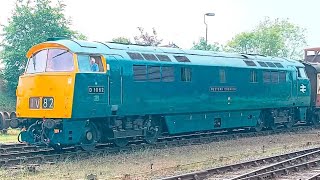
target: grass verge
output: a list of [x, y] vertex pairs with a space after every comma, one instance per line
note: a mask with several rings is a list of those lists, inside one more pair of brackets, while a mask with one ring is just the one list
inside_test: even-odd
[[18, 136], [20, 131], [16, 129], [7, 129], [9, 130], [5, 133], [2, 132], [0, 135], [0, 143], [17, 143], [18, 141]]

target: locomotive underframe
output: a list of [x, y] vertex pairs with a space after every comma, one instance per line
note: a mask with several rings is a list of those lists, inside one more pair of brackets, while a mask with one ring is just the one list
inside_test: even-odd
[[[275, 129], [280, 126], [284, 126], [290, 128], [297, 122], [307, 122], [307, 108], [286, 108], [255, 110], [257, 111], [205, 113], [186, 115], [172, 115], [168, 116], [154, 115], [139, 116], [117, 117], [117, 116], [105, 118], [87, 119], [28, 119], [19, 121], [19, 127], [23, 126], [25, 130], [21, 132], [21, 140], [33, 144], [41, 144], [63, 147], [63, 146], [80, 145], [86, 149], [87, 146], [93, 147], [98, 143], [112, 142], [117, 146], [125, 146], [131, 141], [144, 140], [148, 143], [155, 143], [161, 135], [184, 135], [189, 133], [241, 128], [252, 128], [258, 131], [265, 129]], [[310, 118], [310, 122], [315, 123], [319, 123], [320, 111], [315, 109], [311, 110], [308, 110], [311, 114], [317, 114], [316, 117]], [[190, 128], [194, 130], [191, 132]]]

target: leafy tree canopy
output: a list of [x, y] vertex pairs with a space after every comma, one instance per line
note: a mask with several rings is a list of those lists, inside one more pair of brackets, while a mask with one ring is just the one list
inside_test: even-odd
[[45, 41], [50, 37], [61, 37], [72, 38], [85, 39], [85, 36], [77, 32], [70, 29], [69, 26], [72, 23], [63, 15], [64, 6], [61, 0], [58, 0], [56, 5], [54, 6], [50, 0], [17, 0], [15, 8], [11, 17], [8, 22], [8, 25], [3, 25], [3, 41], [1, 45], [3, 49], [1, 54], [1, 58], [5, 66], [3, 76], [7, 82], [9, 92], [14, 94], [17, 84], [19, 75], [23, 73], [27, 60], [25, 55], [29, 48], [38, 43]]
[[125, 44], [132, 44], [129, 38], [123, 37], [116, 37], [118, 38], [114, 38], [113, 37], [112, 42], [115, 42]]
[[196, 50], [200, 50], [215, 51], [222, 51], [222, 47], [217, 43], [211, 44], [207, 44], [206, 40], [205, 40], [202, 36], [196, 44], [194, 41], [192, 49]]
[[301, 59], [303, 55], [303, 49], [306, 45], [305, 29], [291, 23], [287, 19], [283, 20], [278, 19], [272, 20], [269, 18], [264, 19], [255, 29], [249, 32], [243, 32], [237, 35], [230, 41], [227, 44], [229, 51], [244, 53], [249, 53], [266, 55], [270, 56], [285, 57], [295, 59]]
[[138, 29], [140, 33], [138, 36], [134, 36], [135, 43], [143, 45], [156, 46], [158, 46], [163, 40], [164, 39], [159, 39], [156, 31], [154, 27], [152, 33], [152, 35], [150, 35], [147, 31], [146, 33], [142, 27], [138, 27]]

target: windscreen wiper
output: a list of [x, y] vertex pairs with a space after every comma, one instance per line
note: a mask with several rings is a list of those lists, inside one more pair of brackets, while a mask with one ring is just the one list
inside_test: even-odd
[[53, 59], [66, 53], [69, 52], [68, 50], [66, 51], [61, 53], [51, 58]]

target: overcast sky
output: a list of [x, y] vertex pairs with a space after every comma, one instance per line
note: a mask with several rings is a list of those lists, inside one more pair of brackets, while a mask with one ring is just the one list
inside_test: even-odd
[[[67, 7], [65, 13], [72, 21], [72, 29], [77, 30], [86, 35], [90, 40], [99, 41], [111, 41], [112, 37], [125, 36], [133, 39], [133, 36], [138, 34], [137, 26], [144, 27], [146, 31], [151, 32], [153, 26], [155, 27], [160, 37], [164, 39], [163, 44], [167, 44], [170, 41], [183, 48], [191, 48], [193, 42], [205, 36], [204, 13], [212, 12], [217, 15], [213, 17], [206, 17], [206, 21], [208, 25], [208, 39], [209, 43], [217, 42], [224, 43], [229, 40], [236, 34], [244, 31], [248, 31], [255, 27], [264, 17], [268, 16], [272, 18], [288, 18], [291, 22], [307, 29], [307, 40], [308, 46], [320, 46], [319, 37], [320, 39], [320, 26], [317, 20], [320, 4], [320, 0], [305, 0], [301, 1], [285, 0], [133, 0], [80, 0], [64, 0]], [[13, 9], [15, 0], [0, 0], [0, 23], [5, 25]]]

